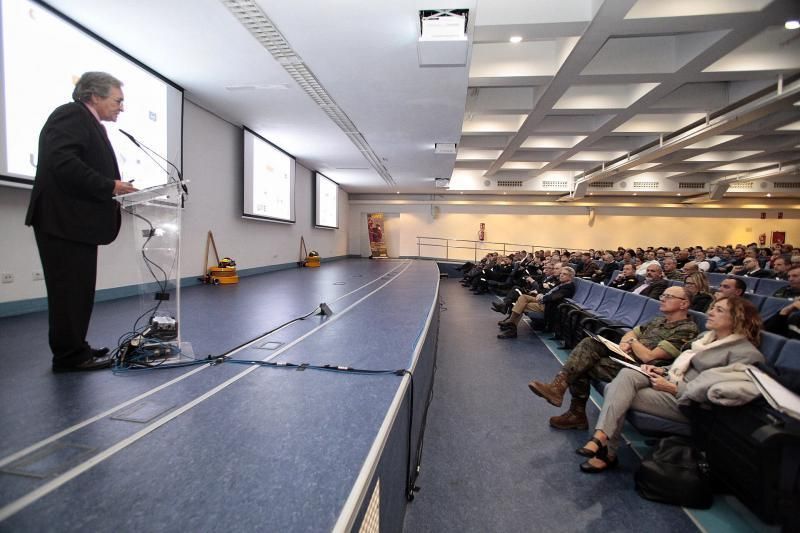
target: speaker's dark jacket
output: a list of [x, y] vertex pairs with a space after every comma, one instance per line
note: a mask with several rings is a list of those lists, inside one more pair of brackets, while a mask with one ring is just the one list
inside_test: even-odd
[[32, 225], [38, 230], [60, 238], [90, 244], [108, 244], [115, 239], [119, 231], [121, 218], [118, 203], [112, 198], [115, 180], [119, 180], [120, 176], [114, 151], [102, 126], [82, 103], [72, 102], [59, 107], [50, 115], [40, 135], [37, 171], [25, 224]]

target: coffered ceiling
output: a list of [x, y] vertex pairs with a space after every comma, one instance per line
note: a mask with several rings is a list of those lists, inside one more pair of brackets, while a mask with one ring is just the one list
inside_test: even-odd
[[[418, 0], [291, 0], [141, 0], [133, 2], [78, 0], [51, 0], [50, 4], [186, 89], [187, 98], [232, 123], [251, 128], [293, 155], [305, 166], [326, 173], [351, 193], [468, 194], [507, 194], [548, 196], [567, 202], [587, 196], [661, 196], [690, 201], [741, 196], [800, 198], [800, 179], [795, 166], [800, 160], [800, 30], [784, 29], [785, 20], [800, 17], [800, 4], [795, 0], [444, 0], [433, 2]], [[462, 65], [425, 64], [419, 43], [420, 9], [468, 9]], [[256, 9], [277, 29], [288, 52], [277, 58], [253, 34], [238, 9]], [[321, 105], [297, 71], [307, 72], [330, 99]], [[457, 143], [457, 154], [434, 154], [434, 143]]]

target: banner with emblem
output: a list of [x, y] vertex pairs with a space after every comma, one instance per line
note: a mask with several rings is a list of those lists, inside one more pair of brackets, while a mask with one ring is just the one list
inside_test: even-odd
[[386, 245], [384, 239], [384, 218], [383, 213], [367, 213], [367, 224], [370, 244], [371, 256], [373, 258], [386, 258], [388, 257]]

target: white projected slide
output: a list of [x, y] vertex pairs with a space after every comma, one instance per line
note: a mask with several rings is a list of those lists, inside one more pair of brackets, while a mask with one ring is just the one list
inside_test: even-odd
[[294, 222], [294, 196], [295, 160], [249, 130], [244, 129], [244, 216], [286, 222]]
[[3, 94], [0, 135], [3, 151], [0, 161], [0, 174], [17, 183], [32, 183], [36, 170], [39, 133], [48, 116], [58, 106], [70, 101], [75, 82], [85, 71], [105, 71], [123, 81], [124, 109], [117, 122], [104, 122], [116, 153], [123, 179], [135, 179], [139, 188], [165, 183], [168, 179], [166, 162], [155, 163], [117, 129], [122, 129], [132, 134], [136, 139], [180, 168], [181, 148], [182, 92], [42, 6], [25, 0], [2, 0]]
[[315, 175], [315, 226], [327, 228], [338, 228], [338, 184], [337, 184], [322, 174], [318, 172]]

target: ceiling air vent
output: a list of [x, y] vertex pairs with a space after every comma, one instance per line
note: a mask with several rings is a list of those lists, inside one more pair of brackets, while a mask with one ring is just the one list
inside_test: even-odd
[[567, 181], [563, 180], [543, 180], [541, 183], [541, 187], [544, 189], [567, 190], [568, 186]]
[[753, 189], [754, 183], [753, 181], [748, 181], [746, 182], [737, 182], [729, 185], [728, 191], [749, 191]]
[[774, 189], [800, 189], [800, 182], [776, 182], [772, 185]]
[[657, 181], [634, 181], [633, 186], [634, 190], [658, 190], [660, 183]]
[[697, 182], [679, 182], [678, 187], [680, 189], [704, 189], [705, 187], [705, 183]]
[[589, 184], [589, 188], [613, 188], [614, 184], [614, 182], [610, 181], [595, 181], [597, 182], [592, 182]]
[[519, 180], [497, 180], [497, 187], [520, 188], [523, 186], [523, 181]]

